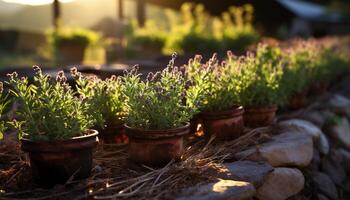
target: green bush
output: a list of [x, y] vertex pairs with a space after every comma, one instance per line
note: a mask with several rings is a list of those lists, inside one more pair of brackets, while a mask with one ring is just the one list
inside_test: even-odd
[[204, 64], [201, 63], [201, 56], [197, 56], [189, 61], [189, 63], [186, 67], [187, 73], [187, 77], [191, 84], [188, 90], [189, 95], [188, 100], [193, 106], [198, 108], [202, 112], [223, 111], [231, 109], [235, 106], [240, 105], [239, 99], [240, 91], [238, 86], [239, 84], [239, 80], [236, 75], [238, 75], [233, 73], [231, 66], [224, 63], [219, 63], [215, 53], [212, 58], [208, 62]]
[[224, 52], [229, 49], [234, 50], [238, 52], [242, 52], [248, 49], [248, 47], [257, 42], [259, 38], [259, 34], [257, 33], [252, 25], [253, 9], [250, 5], [245, 5], [241, 7], [231, 7], [228, 12], [223, 13], [222, 18], [212, 17], [205, 11], [203, 4], [184, 3], [181, 7], [180, 14], [177, 14], [169, 10], [166, 11], [166, 22], [167, 26], [160, 26], [160, 22], [149, 20], [144, 28], [137, 28], [133, 23], [129, 38], [129, 45], [132, 46], [144, 45], [149, 46], [151, 45], [158, 48], [162, 45], [163, 53], [170, 54], [175, 51], [181, 53], [203, 53]]
[[275, 104], [280, 104], [284, 103], [285, 99], [285, 93], [280, 85], [283, 75], [283, 60], [281, 59], [282, 55], [281, 49], [277, 47], [268, 46], [264, 44], [259, 44], [255, 54], [249, 53], [245, 56], [237, 60], [233, 59], [229, 57], [228, 62], [234, 65], [235, 70], [241, 82], [239, 86], [240, 90], [240, 100], [243, 106], [269, 106]]
[[89, 110], [88, 112], [92, 114], [96, 120], [96, 125], [100, 128], [105, 128], [106, 126], [121, 125], [124, 123], [125, 107], [124, 103], [125, 99], [123, 93], [123, 86], [121, 82], [121, 77], [113, 76], [104, 80], [101, 80], [94, 76], [88, 77], [82, 76], [80, 72], [78, 72], [76, 68], [71, 68], [71, 75], [75, 78], [76, 82], [77, 91], [79, 95], [89, 106]]
[[7, 82], [11, 88], [10, 92], [18, 103], [19, 107], [16, 111], [18, 118], [11, 123], [18, 131], [19, 137], [29, 139], [35, 141], [59, 140], [68, 139], [86, 134], [87, 130], [92, 127], [95, 122], [93, 117], [89, 112], [89, 105], [77, 97], [76, 93], [67, 83], [63, 71], [58, 72], [55, 82], [49, 75], [42, 73], [40, 68], [36, 66], [34, 68], [36, 72], [33, 83], [30, 84], [27, 77], [19, 78], [16, 72], [9, 74], [9, 82]]
[[147, 80], [142, 81], [138, 73], [136, 67], [123, 76], [123, 84], [125, 85], [126, 107], [128, 113], [126, 117], [126, 124], [131, 127], [135, 128], [152, 129], [165, 129], [176, 128], [185, 125], [193, 115], [194, 111], [186, 102], [186, 82], [181, 71], [178, 68], [173, 66], [175, 57], [173, 55], [173, 59], [170, 62], [167, 68], [162, 71], [155, 74], [151, 73], [147, 75]]

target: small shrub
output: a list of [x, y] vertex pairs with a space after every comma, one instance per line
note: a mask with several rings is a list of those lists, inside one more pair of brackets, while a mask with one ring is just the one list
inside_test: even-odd
[[4, 133], [6, 130], [7, 129], [6, 124], [6, 120], [5, 120], [3, 115], [5, 111], [8, 104], [10, 103], [8, 99], [8, 95], [5, 93], [4, 92], [3, 84], [4, 83], [0, 82], [0, 140], [4, 139], [3, 138]]
[[73, 90], [66, 82], [66, 78], [62, 70], [57, 75], [56, 80], [52, 80], [50, 76], [42, 73], [40, 68], [36, 66], [34, 68], [36, 72], [33, 83], [29, 83], [28, 78], [26, 77], [19, 78], [16, 72], [9, 74], [9, 80], [8, 84], [12, 87], [10, 91], [19, 104], [19, 107], [16, 111], [18, 118], [11, 123], [18, 131], [19, 137], [29, 139], [34, 141], [51, 140], [61, 140], [68, 139], [85, 134], [88, 129], [95, 123], [92, 115], [89, 114], [89, 105], [77, 97], [75, 92]]
[[151, 73], [147, 75], [147, 80], [142, 81], [139, 74], [137, 73], [137, 69], [135, 68], [125, 74], [123, 78], [123, 83], [125, 86], [126, 106], [128, 113], [126, 119], [126, 123], [129, 127], [148, 129], [167, 129], [180, 127], [190, 120], [195, 110], [186, 103], [186, 82], [181, 71], [176, 67], [174, 67], [174, 61], [175, 57], [173, 55], [173, 59], [170, 61], [168, 66], [162, 71], [155, 74]]
[[283, 62], [281, 58], [281, 51], [279, 48], [260, 44], [258, 46], [255, 54], [249, 53], [244, 57], [237, 60], [228, 57], [229, 62], [234, 64], [236, 73], [239, 74], [239, 78], [241, 79], [240, 88], [240, 100], [243, 106], [267, 106], [275, 104], [280, 104], [284, 103], [286, 94], [282, 91], [282, 87], [280, 87], [281, 80], [283, 75]]
[[192, 104], [198, 107], [200, 111], [204, 112], [223, 111], [231, 109], [235, 106], [240, 104], [239, 99], [239, 94], [240, 90], [237, 87], [239, 83], [239, 79], [237, 79], [236, 74], [232, 73], [231, 66], [226, 64], [225, 62], [221, 63], [220, 64], [217, 58], [215, 53], [212, 58], [208, 62], [204, 64], [201, 63], [201, 56], [196, 56], [192, 61], [191, 59], [186, 67], [187, 71], [187, 76], [191, 84], [188, 90], [190, 94], [188, 101], [193, 102]]
[[121, 78], [119, 77], [113, 76], [104, 80], [101, 80], [94, 76], [92, 77], [86, 77], [82, 76], [80, 72], [78, 72], [76, 68], [71, 68], [71, 75], [75, 78], [77, 86], [77, 91], [80, 96], [89, 106], [89, 113], [93, 114], [93, 115], [96, 120], [96, 124], [99, 128], [103, 128], [107, 126], [120, 125], [124, 123], [125, 110], [123, 90], [123, 86], [121, 83]]

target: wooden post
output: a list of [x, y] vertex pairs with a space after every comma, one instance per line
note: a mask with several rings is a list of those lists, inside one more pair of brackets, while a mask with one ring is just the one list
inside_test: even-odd
[[118, 14], [118, 16], [119, 20], [123, 20], [124, 18], [124, 4], [123, 0], [117, 0]]
[[57, 29], [59, 26], [61, 14], [60, 5], [59, 0], [54, 0], [53, 5], [53, 24], [55, 29]]
[[146, 3], [145, 5], [145, 0], [137, 0], [137, 6], [136, 4], [137, 10], [137, 18], [139, 27], [143, 27], [145, 24], [145, 17], [146, 13], [145, 9]]

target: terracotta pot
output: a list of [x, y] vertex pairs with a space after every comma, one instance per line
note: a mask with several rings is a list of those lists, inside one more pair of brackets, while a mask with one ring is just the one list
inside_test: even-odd
[[58, 56], [58, 62], [61, 64], [80, 64], [83, 62], [86, 46], [87, 45], [71, 44], [63, 44], [59, 46], [57, 54]]
[[294, 93], [290, 96], [288, 104], [288, 108], [293, 110], [297, 110], [302, 108], [306, 106], [307, 104], [307, 100], [306, 93], [307, 95], [307, 90], [305, 90], [303, 91]]
[[99, 136], [100, 141], [101, 141], [106, 144], [127, 144], [128, 142], [128, 138], [125, 133], [125, 128], [123, 124], [121, 124], [119, 125], [110, 126], [108, 124], [104, 129], [98, 128]]
[[235, 139], [242, 135], [244, 127], [243, 116], [244, 110], [242, 106], [240, 106], [227, 111], [217, 112], [203, 112], [201, 115], [203, 128], [204, 130], [204, 134], [209, 135], [215, 134], [217, 138], [222, 139]]
[[178, 128], [163, 130], [148, 130], [136, 128], [132, 128], [126, 125], [126, 133], [129, 138], [129, 156], [131, 160], [137, 163], [145, 164], [151, 166], [160, 167], [165, 165], [173, 159], [179, 160], [183, 152], [183, 136], [190, 133], [190, 125], [188, 122], [186, 125]]
[[315, 82], [310, 86], [309, 93], [311, 95], [321, 95], [325, 93], [326, 92], [327, 92], [329, 85], [329, 83], [325, 81], [317, 81], [319, 82]]
[[66, 140], [46, 141], [39, 141], [37, 142], [26, 139], [21, 139], [21, 149], [29, 154], [31, 168], [32, 170], [34, 181], [44, 188], [48, 188], [52, 187], [56, 184], [64, 184], [74, 173], [74, 179], [81, 179], [89, 177], [92, 169], [92, 151], [98, 142], [98, 137], [97, 139], [98, 132], [94, 130], [90, 130], [88, 135], [81, 136]]
[[277, 109], [278, 109], [277, 105], [273, 105], [269, 106], [248, 106], [243, 109], [245, 109], [244, 116], [244, 122], [246, 126], [254, 128], [256, 127], [260, 127], [267, 126], [271, 125], [274, 121]]

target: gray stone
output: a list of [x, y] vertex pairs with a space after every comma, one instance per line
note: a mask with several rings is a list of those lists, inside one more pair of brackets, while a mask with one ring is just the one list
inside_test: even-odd
[[324, 117], [323, 113], [316, 111], [310, 111], [312, 112], [307, 112], [303, 114], [300, 118], [310, 122], [318, 126], [318, 127], [322, 127], [324, 124], [326, 120], [325, 115]]
[[271, 141], [268, 142], [256, 147], [252, 147], [244, 151], [235, 154], [235, 157], [240, 160], [244, 159], [248, 160], [257, 161], [265, 161], [274, 167], [287, 166], [291, 166], [304, 167], [309, 165], [312, 159], [313, 153], [313, 144], [312, 137], [306, 134], [293, 132], [287, 132], [282, 134], [274, 136]]
[[328, 139], [324, 133], [323, 133], [319, 135], [321, 136], [320, 137], [319, 139], [316, 143], [316, 145], [321, 154], [325, 155], [329, 155], [328, 154], [330, 150], [330, 145]]
[[321, 194], [317, 194], [318, 200], [328, 200], [328, 199], [325, 195]]
[[332, 155], [331, 155], [333, 159], [337, 159], [341, 164], [346, 171], [350, 174], [350, 151], [345, 150], [345, 149], [340, 148], [332, 151]]
[[253, 185], [247, 182], [240, 181], [226, 180], [219, 179], [217, 182], [210, 183], [202, 185], [192, 187], [184, 191], [177, 200], [226, 200], [230, 199], [235, 200], [242, 200], [251, 199], [255, 195], [256, 191]]
[[288, 119], [290, 120], [281, 121], [279, 124], [280, 127], [286, 131], [287, 130], [295, 131], [304, 133], [308, 134], [313, 137], [314, 142], [319, 150], [323, 155], [327, 155], [329, 152], [329, 145], [328, 140], [320, 128], [308, 121], [300, 119]]
[[334, 139], [337, 144], [339, 144], [345, 148], [350, 149], [350, 126], [349, 121], [345, 118], [341, 118], [339, 121], [339, 123], [333, 126], [328, 129], [329, 130], [328, 134]]
[[288, 198], [298, 193], [304, 188], [304, 184], [305, 180], [303, 175], [300, 170], [293, 168], [275, 168], [275, 170], [267, 176], [265, 181], [261, 187], [257, 191], [257, 198], [261, 200], [283, 200]]
[[339, 160], [331, 158], [326, 158], [322, 160], [322, 171], [326, 173], [332, 180], [336, 185], [341, 186], [343, 181], [346, 177], [346, 173]]
[[294, 129], [300, 132], [302, 132], [308, 134], [313, 137], [314, 140], [318, 140], [319, 137], [322, 132], [320, 129], [320, 128], [308, 121], [307, 121], [300, 119], [291, 119], [287, 120], [279, 122], [279, 126], [283, 128], [290, 129]]
[[269, 173], [273, 171], [273, 167], [267, 163], [263, 162], [243, 161], [235, 161], [237, 162], [229, 163], [225, 163], [224, 165], [224, 169], [221, 169], [219, 173], [215, 175], [217, 177], [222, 179], [226, 179], [244, 181], [252, 183], [256, 188], [260, 186], [263, 182], [265, 178]]
[[316, 172], [312, 173], [312, 178], [314, 183], [321, 193], [326, 195], [328, 197], [335, 200], [338, 199], [338, 193], [336, 187], [328, 175], [324, 173], [320, 172]]
[[330, 98], [329, 105], [332, 109], [334, 111], [339, 114], [343, 114], [345, 115], [350, 113], [350, 99], [349, 99], [346, 97], [339, 94], [335, 94], [331, 99]]
[[318, 150], [316, 149], [314, 149], [313, 153], [313, 157], [310, 165], [308, 166], [313, 170], [318, 171], [319, 169], [319, 168], [321, 161], [320, 154]]

